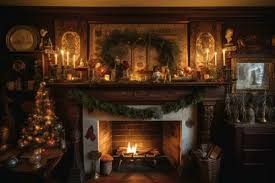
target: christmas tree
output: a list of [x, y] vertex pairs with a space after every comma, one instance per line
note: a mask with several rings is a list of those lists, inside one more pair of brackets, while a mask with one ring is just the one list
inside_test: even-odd
[[51, 101], [49, 98], [49, 94], [46, 88], [46, 83], [42, 82], [36, 94], [35, 101], [35, 107], [33, 112], [28, 118], [26, 122], [28, 124], [22, 130], [22, 134], [18, 142], [20, 147], [30, 146], [39, 147], [56, 147], [60, 145], [64, 139], [64, 130], [62, 125], [59, 121], [53, 110], [53, 106]]

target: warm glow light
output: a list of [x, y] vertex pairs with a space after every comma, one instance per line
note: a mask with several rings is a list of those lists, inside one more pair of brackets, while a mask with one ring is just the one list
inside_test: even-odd
[[207, 47], [206, 52], [207, 56], [206, 57], [207, 61], [209, 61], [209, 49]]
[[127, 153], [131, 153], [136, 154], [137, 146], [137, 144], [136, 144], [133, 146], [131, 146], [130, 142], [128, 142], [127, 151]]
[[67, 51], [67, 55], [66, 53], [67, 57], [67, 58], [66, 61], [67, 59], [67, 64], [69, 67], [69, 51]]
[[225, 55], [226, 49], [224, 49], [222, 50], [223, 54], [223, 66], [225, 66], [226, 65], [225, 60]]
[[57, 56], [59, 55], [55, 54], [55, 65], [57, 65]]
[[59, 51], [61, 52], [62, 60], [62, 67], [64, 64], [64, 50]]
[[110, 81], [110, 75], [106, 74], [104, 76], [104, 80], [106, 81]]
[[76, 55], [73, 55], [73, 68], [76, 68]]
[[217, 65], [217, 52], [215, 52], [214, 55], [214, 63], [216, 67]]

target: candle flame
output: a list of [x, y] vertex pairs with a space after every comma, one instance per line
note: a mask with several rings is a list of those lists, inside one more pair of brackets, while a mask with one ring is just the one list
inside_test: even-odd
[[137, 146], [137, 144], [136, 144], [133, 146], [131, 146], [130, 142], [128, 142], [127, 151], [127, 153], [131, 153], [136, 154]]

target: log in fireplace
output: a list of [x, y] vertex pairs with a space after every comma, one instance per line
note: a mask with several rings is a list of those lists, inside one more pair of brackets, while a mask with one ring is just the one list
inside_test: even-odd
[[[215, 122], [222, 119], [222, 115], [221, 108], [216, 108], [219, 112], [215, 113], [220, 115], [214, 116], [215, 109], [215, 105], [224, 99], [227, 83], [213, 82], [185, 82], [181, 83], [170, 83], [164, 84], [160, 83], [156, 84], [146, 83], [99, 83], [95, 84], [87, 83], [61, 83], [49, 84], [53, 96], [56, 102], [56, 112], [64, 123], [66, 128], [69, 132], [68, 139], [71, 144], [69, 151], [74, 154], [71, 169], [74, 176], [82, 180], [84, 173], [84, 169], [89, 171], [88, 165], [89, 161], [85, 155], [88, 151], [96, 149], [102, 151], [106, 151], [106, 147], [102, 146], [105, 137], [101, 137], [100, 128], [104, 123], [119, 124], [123, 123], [134, 124], [138, 122], [142, 123], [157, 123], [157, 120], [131, 120], [121, 116], [111, 116], [108, 114], [97, 111], [88, 111], [77, 103], [64, 97], [64, 94], [68, 89], [77, 88], [100, 100], [116, 103], [132, 105], [139, 107], [151, 105], [159, 105], [164, 103], [177, 101], [178, 98], [189, 94], [195, 88], [203, 95], [204, 99], [199, 105], [195, 106], [195, 110], [191, 108], [179, 111], [177, 114], [164, 116], [158, 124], [162, 124], [162, 143], [158, 144], [164, 144], [164, 130], [163, 126], [172, 122], [178, 121], [182, 129], [184, 129], [189, 118], [186, 112], [192, 110], [196, 112], [188, 114], [193, 118], [191, 119], [198, 122], [195, 128], [197, 132], [196, 144], [205, 143], [209, 142], [211, 137], [211, 125]], [[84, 131], [91, 127], [91, 123], [96, 136], [95, 141], [85, 142], [85, 136]], [[183, 137], [189, 133], [185, 133], [181, 129], [181, 140], [179, 154], [180, 152], [178, 164], [182, 165], [183, 163], [180, 158], [185, 150], [185, 140]], [[115, 140], [116, 139], [114, 131], [112, 129], [112, 143], [109, 143], [112, 150], [118, 150], [119, 146], [123, 147], [128, 145], [128, 141], [124, 141], [121, 145], [117, 144]], [[161, 147], [156, 147], [162, 155], [168, 154], [164, 150], [164, 145]], [[129, 141], [131, 143], [137, 143], [137, 149], [139, 149], [139, 142]], [[152, 144], [157, 143], [152, 140]]]

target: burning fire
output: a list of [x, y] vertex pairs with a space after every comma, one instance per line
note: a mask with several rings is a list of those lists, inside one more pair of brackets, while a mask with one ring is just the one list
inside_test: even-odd
[[127, 153], [131, 153], [136, 154], [137, 146], [137, 144], [136, 144], [133, 146], [131, 146], [130, 142], [128, 142], [127, 151]]

